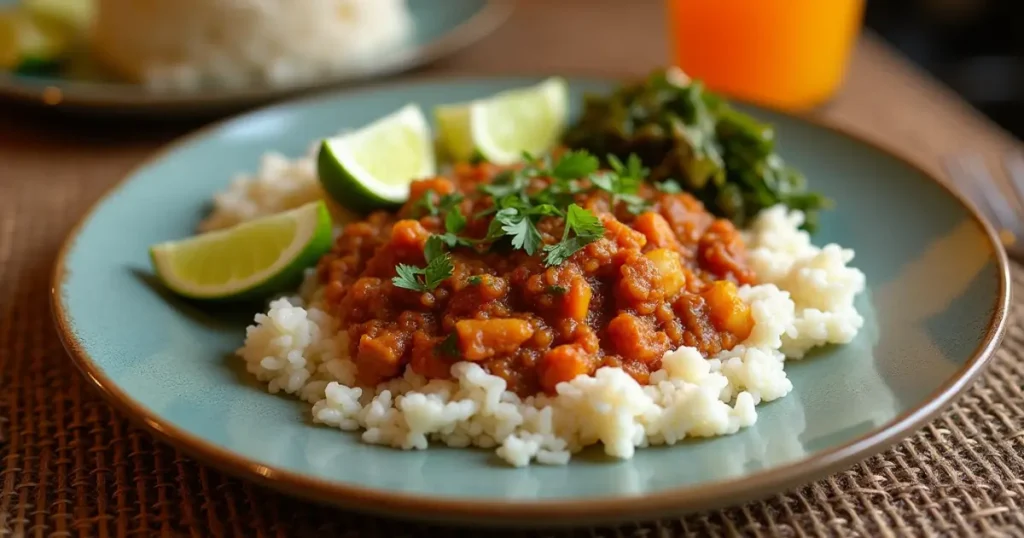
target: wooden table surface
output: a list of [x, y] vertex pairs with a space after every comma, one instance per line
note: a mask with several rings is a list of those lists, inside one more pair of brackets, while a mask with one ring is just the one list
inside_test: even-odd
[[[151, 125], [68, 118], [0, 104], [0, 535], [44, 535], [49, 530], [75, 528], [80, 536], [103, 535], [105, 528], [176, 529], [198, 536], [224, 529], [215, 515], [188, 521], [189, 531], [177, 526], [175, 514], [193, 514], [212, 505], [261, 514], [243, 524], [282, 534], [313, 521], [344, 529], [348, 519], [226, 480], [218, 488], [219, 476], [174, 454], [132, 428], [89, 393], [70, 366], [53, 334], [44, 298], [55, 253], [71, 225], [104, 190], [165, 143], [197, 126], [193, 123]], [[966, 428], [942, 418], [889, 455], [910, 460], [909, 472], [879, 460], [761, 504], [636, 529], [636, 536], [669, 536], [674, 528], [698, 534], [785, 527], [791, 535], [840, 534], [903, 536], [924, 527], [922, 534], [1020, 532], [1024, 519], [1017, 502], [1024, 494], [1016, 469], [1024, 470], [1015, 439], [1024, 437], [999, 431], [998, 415], [1012, 425], [1024, 415], [1014, 404], [990, 403], [990, 388], [1018, 393], [1024, 371], [1004, 348], [978, 392], [963, 397], [971, 418]], [[556, 72], [566, 74], [641, 75], [668, 60], [661, 0], [524, 0], [505, 27], [470, 49], [419, 72], [413, 76]], [[815, 115], [871, 139], [939, 174], [943, 157], [966, 149], [983, 153], [991, 162], [1020, 143], [869, 34], [859, 42], [844, 89]], [[949, 481], [938, 471], [930, 486], [920, 483], [972, 438], [1002, 451], [996, 462], [971, 456], [978, 473], [951, 471]], [[133, 485], [107, 465], [126, 454], [143, 454], [157, 462], [173, 460], [177, 473], [160, 473], [137, 462], [143, 477]], [[147, 489], [155, 482], [157, 504], [129, 503], [134, 488]], [[96, 439], [87, 459], [75, 443], [83, 432]], [[382, 531], [354, 531], [346, 536], [394, 536], [399, 529], [385, 526]], [[54, 441], [45, 434], [68, 420], [72, 421]], [[917, 460], [917, 447], [926, 446], [933, 460]], [[845, 484], [853, 484], [857, 496], [846, 498]], [[1024, 334], [1016, 325], [1010, 332], [1024, 342]], [[73, 479], [60, 474], [74, 464]], [[976, 433], [975, 422], [993, 431]], [[401, 530], [403, 536], [421, 535], [416, 530]], [[615, 531], [615, 536], [634, 536], [632, 531]], [[291, 514], [301, 521], [292, 528]]]

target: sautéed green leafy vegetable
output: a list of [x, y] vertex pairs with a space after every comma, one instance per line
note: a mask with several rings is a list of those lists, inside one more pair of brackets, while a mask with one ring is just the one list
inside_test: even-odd
[[635, 153], [650, 170], [648, 180], [661, 183], [663, 190], [680, 189], [691, 193], [703, 202], [710, 211], [743, 226], [761, 210], [781, 203], [806, 213], [805, 229], [813, 230], [817, 220], [817, 211], [829, 206], [831, 201], [821, 195], [807, 190], [805, 177], [798, 171], [787, 165], [775, 151], [775, 136], [773, 128], [733, 108], [721, 98], [705, 90], [700, 82], [674, 79], [671, 72], [658, 70], [642, 81], [621, 87], [609, 96], [587, 96], [580, 119], [567, 130], [563, 142], [570, 148], [586, 150], [597, 156], [613, 155], [623, 160]]

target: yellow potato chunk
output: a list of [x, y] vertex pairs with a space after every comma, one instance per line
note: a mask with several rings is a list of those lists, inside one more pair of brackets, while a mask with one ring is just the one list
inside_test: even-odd
[[659, 273], [659, 286], [663, 290], [666, 297], [670, 297], [674, 295], [686, 285], [686, 279], [681, 258], [677, 252], [664, 248], [649, 251], [645, 255], [656, 267]]
[[741, 340], [746, 339], [749, 335], [754, 325], [750, 306], [740, 299], [736, 285], [729, 281], [715, 281], [702, 295], [709, 308], [709, 314], [712, 322], [718, 330], [730, 332], [735, 335]]
[[514, 352], [519, 346], [533, 336], [534, 330], [528, 321], [519, 319], [503, 319], [481, 320], [461, 320], [456, 323], [456, 332], [458, 336], [460, 349], [464, 359], [471, 361], [481, 361], [496, 355]]

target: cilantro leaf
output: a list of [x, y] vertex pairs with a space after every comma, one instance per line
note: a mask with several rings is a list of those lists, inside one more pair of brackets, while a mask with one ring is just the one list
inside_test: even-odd
[[[518, 170], [507, 170], [495, 176], [489, 184], [481, 185], [478, 190], [492, 199], [492, 207], [478, 213], [474, 218], [492, 215], [485, 238], [473, 242], [492, 242], [492, 248], [502, 243], [532, 255], [541, 250], [546, 251], [549, 265], [560, 263], [587, 244], [602, 236], [605, 230], [599, 219], [573, 202], [574, 195], [593, 188], [581, 180], [596, 176], [601, 162], [587, 151], [570, 151], [562, 155], [553, 165], [549, 156], [539, 157], [523, 152], [524, 166]], [[618, 166], [625, 174], [608, 173], [596, 178], [597, 182], [603, 182], [600, 187], [616, 195], [627, 196], [636, 192], [639, 184], [642, 168], [638, 160], [634, 159]], [[557, 245], [545, 246], [536, 222], [545, 217], [564, 217], [566, 222], [562, 241]], [[448, 246], [456, 245], [458, 238], [453, 236], [462, 216], [446, 216], [447, 233], [442, 236]], [[526, 192], [534, 177], [548, 178], [547, 186], [538, 192]], [[627, 199], [629, 207], [639, 206], [641, 200], [638, 195]]]
[[484, 164], [489, 162], [482, 152], [477, 148], [475, 148], [469, 159], [469, 164], [476, 165]]
[[455, 332], [450, 334], [436, 346], [436, 351], [439, 355], [452, 358], [461, 358], [461, 353], [458, 344], [458, 338]]
[[609, 193], [613, 206], [623, 201], [627, 210], [635, 215], [642, 212], [648, 207], [649, 203], [636, 194], [648, 171], [643, 166], [637, 154], [631, 154], [625, 164], [614, 155], [608, 155], [607, 159], [612, 170], [593, 174], [590, 177], [591, 183], [599, 189]]
[[414, 291], [426, 291], [423, 285], [417, 277], [423, 274], [424, 270], [420, 268], [404, 264], [399, 264], [395, 268], [397, 276], [392, 279], [394, 286]]
[[620, 176], [627, 177], [639, 180], [648, 175], [649, 170], [643, 167], [642, 162], [637, 154], [631, 152], [625, 164], [613, 154], [609, 154], [606, 158], [613, 170]]
[[611, 167], [614, 172], [618, 173], [622, 173], [625, 169], [625, 167], [621, 160], [614, 154], [609, 154], [605, 157], [610, 167]]
[[568, 209], [566, 217], [566, 229], [563, 233], [563, 239], [566, 238], [570, 229], [578, 236], [592, 236], [596, 238], [603, 236], [605, 229], [599, 218], [589, 211], [576, 204], [571, 204]]
[[638, 215], [646, 211], [650, 206], [650, 202], [637, 195], [620, 195], [618, 200], [625, 204], [625, 207], [628, 212], [634, 215]]
[[[553, 266], [561, 265], [570, 257], [588, 244], [600, 239], [604, 235], [605, 229], [599, 218], [592, 213], [576, 204], [571, 204], [566, 214], [565, 223], [562, 240], [558, 243], [544, 247], [546, 266]], [[574, 237], [569, 237], [570, 233], [574, 233]]]
[[579, 180], [564, 180], [554, 179], [549, 185], [542, 190], [531, 197], [532, 202], [543, 205], [553, 205], [557, 207], [564, 207], [573, 201], [574, 195], [583, 191]]
[[459, 233], [467, 226], [467, 218], [457, 209], [452, 209], [445, 214], [445, 226], [446, 232], [453, 234]]
[[551, 163], [550, 156], [546, 155], [539, 157], [534, 156], [529, 152], [524, 150], [521, 155], [523, 162], [527, 163], [527, 166], [522, 170], [525, 174], [532, 177], [540, 174], [544, 171], [551, 168]]
[[649, 175], [650, 171], [648, 168], [644, 167], [640, 158], [636, 153], [631, 153], [627, 160], [627, 171], [629, 176], [639, 179], [644, 179]]
[[412, 203], [413, 215], [417, 218], [427, 215], [436, 215], [436, 206], [434, 200], [435, 192], [431, 189], [427, 189], [416, 202]]
[[428, 216], [436, 216], [447, 213], [453, 210], [464, 198], [462, 194], [456, 193], [447, 194], [439, 197], [433, 189], [427, 189], [416, 202], [412, 204], [413, 214], [417, 217]]
[[541, 243], [541, 237], [539, 232], [531, 219], [526, 214], [514, 208], [513, 212], [506, 213], [507, 210], [500, 211], [495, 215], [495, 220], [501, 223], [501, 230], [507, 235], [511, 237], [512, 248], [525, 250], [530, 255], [534, 254], [537, 250]]
[[583, 190], [579, 180], [588, 176], [599, 169], [599, 160], [585, 151], [571, 151], [562, 155], [558, 161], [549, 169], [535, 169], [536, 174], [549, 177], [551, 181], [545, 188], [531, 197], [531, 201], [537, 204], [551, 204], [557, 207], [564, 207], [571, 203], [573, 196]]
[[528, 178], [523, 175], [511, 170], [506, 170], [496, 175], [490, 183], [479, 185], [478, 190], [496, 200], [505, 198], [514, 195], [523, 195], [528, 184]]
[[483, 278], [479, 275], [475, 275], [473, 276], [472, 276], [467, 279], [467, 283], [470, 285], [477, 285], [481, 284]]
[[549, 173], [550, 176], [558, 180], [572, 180], [588, 176], [598, 170], [599, 166], [599, 161], [596, 157], [583, 150], [578, 151], [570, 151], [563, 154], [553, 168]]
[[659, 182], [654, 182], [655, 188], [664, 193], [671, 194], [678, 194], [684, 191], [679, 182], [673, 179], [669, 179]]
[[457, 211], [457, 206], [463, 201], [464, 197], [461, 193], [452, 193], [442, 196], [440, 199], [437, 206], [437, 214], [445, 214], [451, 211]]
[[577, 236], [562, 241], [556, 244], [547, 246], [543, 249], [546, 254], [545, 261], [545, 266], [557, 266], [562, 264], [574, 254], [583, 248], [588, 244], [596, 240], [595, 238]]
[[449, 254], [444, 251], [444, 242], [440, 236], [432, 235], [426, 242], [424, 246], [424, 256], [428, 262], [426, 268], [421, 268], [405, 264], [395, 265], [396, 275], [391, 282], [397, 287], [414, 291], [424, 292], [436, 289], [442, 282], [453, 274], [454, 265]]
[[444, 242], [438, 235], [432, 235], [426, 240], [424, 247], [424, 257], [428, 263], [440, 256], [444, 254]]
[[483, 241], [495, 241], [503, 237], [505, 234], [503, 227], [506, 221], [512, 219], [517, 214], [517, 210], [514, 208], [505, 208], [497, 211], [489, 224], [487, 233]]
[[433, 237], [437, 237], [450, 249], [457, 247], [472, 247], [474, 243], [474, 240], [463, 237], [460, 237], [452, 233], [437, 234]]
[[544, 203], [546, 204], [540, 204], [530, 208], [528, 213], [532, 216], [562, 216], [563, 212], [554, 205]]
[[466, 238], [458, 237], [458, 234], [464, 230], [467, 224], [468, 220], [458, 207], [464, 198], [461, 194], [455, 193], [442, 197], [436, 207], [437, 210], [444, 214], [445, 233], [431, 236], [425, 246], [425, 256], [428, 262], [440, 252], [441, 243], [450, 249], [459, 246], [472, 246], [472, 241]]
[[445, 253], [430, 260], [424, 270], [425, 287], [429, 290], [436, 289], [443, 281], [452, 276], [454, 269], [454, 265], [449, 254]]

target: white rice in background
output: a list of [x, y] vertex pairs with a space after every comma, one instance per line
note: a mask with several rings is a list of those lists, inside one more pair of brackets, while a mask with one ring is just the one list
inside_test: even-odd
[[304, 156], [294, 159], [289, 159], [278, 153], [270, 152], [263, 156], [257, 173], [253, 175], [241, 174], [235, 177], [227, 189], [214, 195], [212, 212], [198, 225], [198, 232], [206, 232], [230, 227], [245, 221], [294, 209], [311, 202], [323, 199], [327, 202], [334, 221], [338, 225], [351, 219], [352, 214], [330, 201], [324, 194], [317, 177], [316, 156], [320, 144], [313, 144]]
[[[507, 390], [503, 379], [488, 374], [478, 365], [466, 361], [453, 366], [454, 380], [427, 380], [408, 370], [402, 377], [372, 388], [354, 386], [355, 365], [347, 357], [347, 334], [338, 330], [338, 321], [320, 309], [313, 279], [308, 279], [299, 297], [273, 300], [267, 313], [257, 315], [238, 354], [246, 361], [248, 371], [267, 384], [269, 392], [291, 394], [311, 403], [314, 422], [361, 433], [362, 441], [405, 449], [426, 449], [431, 441], [457, 447], [475, 446], [493, 449], [511, 465], [566, 464], [573, 453], [599, 442], [608, 455], [630, 459], [638, 447], [675, 443], [686, 438], [731, 434], [757, 421], [756, 404], [781, 398], [793, 390], [784, 370], [785, 357], [799, 358], [816, 345], [849, 343], [865, 322], [852, 303], [865, 286], [864, 273], [848, 265], [855, 253], [837, 245], [813, 246], [807, 233], [798, 230], [804, 216], [780, 206], [761, 213], [747, 234], [751, 264], [763, 284], [740, 288], [741, 297], [751, 305], [756, 325], [746, 342], [707, 360], [693, 348], [684, 347], [668, 353], [645, 387], [617, 368], [602, 368], [592, 377], [582, 376], [558, 386], [556, 397], [543, 395], [522, 399]], [[226, 195], [217, 203], [225, 216], [229, 207], [245, 207], [243, 187], [237, 187], [236, 199]], [[256, 201], [253, 208], [231, 210], [236, 219], [271, 208]], [[295, 187], [302, 181], [282, 180]]]
[[228, 189], [215, 195], [213, 201], [213, 211], [199, 226], [199, 232], [205, 232], [229, 227], [248, 220], [289, 210], [325, 197], [317, 177], [316, 165], [312, 155], [291, 160], [278, 153], [267, 153], [261, 160], [259, 171], [253, 176], [240, 175], [233, 180]]
[[98, 0], [92, 39], [97, 56], [112, 69], [155, 90], [195, 90], [208, 85], [239, 89], [260, 85], [283, 87], [319, 81], [328, 76], [363, 71], [382, 62], [397, 59], [393, 52], [406, 42], [412, 33], [412, 22], [404, 0]]

